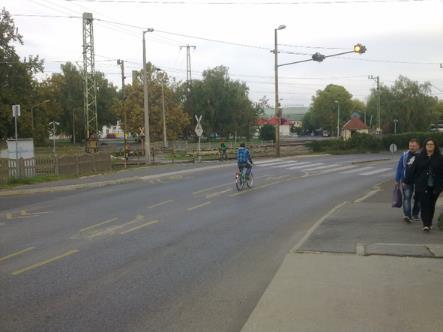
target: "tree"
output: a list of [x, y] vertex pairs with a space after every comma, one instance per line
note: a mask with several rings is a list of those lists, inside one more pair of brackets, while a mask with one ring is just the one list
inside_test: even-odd
[[[248, 98], [249, 89], [245, 83], [238, 81], [230, 80], [227, 67], [219, 66], [203, 72], [203, 79], [193, 81], [190, 88], [187, 83], [183, 84], [181, 90], [184, 96], [185, 111], [193, 118], [195, 114], [203, 116], [202, 123], [204, 130], [211, 135], [215, 135], [227, 137], [235, 134], [249, 138], [254, 128], [256, 120], [261, 110], [260, 105], [254, 105]], [[188, 132], [191, 132], [192, 128], [188, 128]]]
[[338, 85], [330, 84], [323, 90], [318, 90], [315, 96], [312, 97], [312, 103], [309, 111], [305, 114], [304, 121], [308, 122], [311, 130], [317, 129], [319, 128], [326, 129], [332, 132], [336, 132], [338, 107], [336, 100], [339, 104], [340, 110], [340, 121], [341, 125], [345, 121], [349, 120], [355, 103], [351, 100], [352, 96], [344, 87]]
[[[166, 73], [153, 71], [153, 66], [149, 63], [147, 67], [147, 71], [149, 82], [149, 108], [150, 138], [153, 140], [162, 140], [163, 135], [162, 100], [162, 84], [164, 93], [167, 130], [167, 136], [168, 140], [175, 140], [182, 136], [184, 130], [190, 123], [189, 115], [183, 111], [181, 90], [179, 91], [178, 86], [173, 80], [172, 82]], [[123, 103], [119, 101], [114, 102], [114, 111], [122, 121], [124, 117], [124, 112], [127, 112], [128, 131], [133, 134], [140, 134], [140, 128], [144, 128], [144, 97], [142, 85], [140, 81], [136, 81], [133, 85], [128, 85], [125, 90], [125, 99]]]
[[[409, 79], [400, 75], [391, 88], [383, 85], [380, 88], [380, 104], [381, 126], [383, 132], [394, 132], [394, 119], [398, 120], [398, 130], [403, 131], [425, 131], [429, 129], [430, 124], [438, 120], [438, 112], [436, 108], [439, 100], [431, 95], [430, 83], [420, 83]], [[373, 89], [368, 100], [368, 111], [374, 119], [377, 119], [377, 104], [378, 100], [377, 91]]]
[[34, 57], [30, 56], [21, 60], [16, 52], [14, 44], [18, 43], [23, 45], [23, 36], [18, 33], [18, 29], [15, 24], [8, 11], [3, 8], [0, 14], [0, 139], [5, 139], [14, 135], [14, 127], [11, 109], [11, 105], [16, 104], [21, 104], [21, 116], [19, 120], [19, 134], [21, 137], [26, 136], [31, 136], [31, 116], [30, 109], [35, 102], [38, 102], [34, 99], [35, 93], [35, 82], [33, 76], [38, 72], [43, 71], [43, 63], [38, 56]]

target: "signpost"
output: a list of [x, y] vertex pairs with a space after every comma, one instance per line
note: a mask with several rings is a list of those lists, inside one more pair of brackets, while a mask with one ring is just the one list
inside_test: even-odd
[[18, 154], [18, 136], [17, 119], [20, 115], [20, 105], [12, 105], [12, 113], [14, 118], [15, 126], [15, 135], [16, 155], [16, 177], [20, 177], [19, 171], [20, 173]]
[[396, 151], [397, 153], [397, 145], [393, 143], [393, 144], [390, 145], [390, 149], [389, 147], [391, 154], [392, 152], [392, 156]]
[[203, 132], [203, 127], [202, 129], [201, 123], [202, 115], [199, 116], [195, 115], [195, 118], [197, 122], [197, 124], [195, 128], [195, 132], [198, 137], [198, 160], [200, 163], [201, 159], [201, 155], [200, 142], [201, 136]]
[[57, 126], [61, 123], [54, 121], [53, 121], [48, 124], [51, 126], [52, 126], [53, 145], [53, 153], [55, 156], [56, 152], [55, 138], [56, 134], [56, 126]]

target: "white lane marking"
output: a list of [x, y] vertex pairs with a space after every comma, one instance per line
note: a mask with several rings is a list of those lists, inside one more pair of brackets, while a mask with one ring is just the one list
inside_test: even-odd
[[[352, 165], [347, 165], [349, 166], [345, 166], [337, 167], [323, 171], [322, 171], [318, 174], [325, 174], [329, 173], [336, 172], [340, 171], [357, 167], [358, 166]], [[340, 174], [342, 174], [341, 172]]]
[[257, 166], [264, 167], [279, 165], [287, 164], [296, 162], [293, 160], [289, 160], [291, 161], [285, 161], [277, 162], [262, 164], [257, 165]]
[[394, 170], [391, 168], [384, 168], [380, 169], [368, 172], [358, 174], [361, 175], [365, 176], [369, 175], [372, 175], [385, 172]]
[[300, 166], [296, 166], [287, 168], [287, 169], [292, 170], [297, 169], [301, 169], [303, 168], [317, 166], [325, 164], [323, 163], [311, 163], [313, 164], [308, 164]]
[[271, 168], [282, 168], [294, 166], [299, 165], [306, 164], [309, 162], [303, 162], [301, 163], [297, 162], [294, 162], [290, 163], [281, 165], [271, 166]]
[[254, 162], [257, 165], [263, 164], [270, 163], [278, 161], [282, 161], [282, 159], [269, 159], [271, 160], [266, 160]]
[[319, 170], [327, 168], [336, 167], [334, 166], [339, 166], [339, 164], [330, 164], [332, 165], [316, 166], [318, 167], [308, 168], [303, 171], [310, 171]]
[[[359, 168], [343, 172], [339, 173], [342, 174], [348, 174], [355, 173], [359, 171], [366, 171], [374, 168], [372, 166], [368, 166], [368, 167]], [[354, 166], [357, 167], [359, 166]]]

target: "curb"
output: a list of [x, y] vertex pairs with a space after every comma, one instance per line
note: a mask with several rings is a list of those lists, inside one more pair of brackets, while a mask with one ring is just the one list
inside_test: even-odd
[[164, 173], [149, 175], [140, 176], [136, 176], [113, 180], [102, 181], [82, 184], [64, 185], [48, 187], [38, 188], [32, 188], [20, 189], [12, 190], [0, 191], [0, 197], [4, 197], [22, 195], [27, 195], [41, 193], [64, 192], [82, 189], [100, 188], [106, 186], [124, 184], [131, 183], [139, 181], [148, 181], [154, 179], [176, 175], [187, 174], [206, 170], [222, 168], [227, 167], [232, 167], [232, 164], [221, 165], [207, 166], [203, 167]]
[[390, 158], [384, 158], [382, 159], [369, 160], [359, 161], [355, 161], [350, 164], [361, 164], [373, 162], [388, 161], [393, 160]]

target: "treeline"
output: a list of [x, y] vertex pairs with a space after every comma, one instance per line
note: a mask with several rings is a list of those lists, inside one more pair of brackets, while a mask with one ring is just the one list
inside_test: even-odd
[[[432, 123], [440, 123], [443, 119], [443, 102], [436, 97], [431, 96], [431, 86], [429, 82], [422, 83], [400, 76], [392, 86], [380, 85], [380, 125], [383, 133], [393, 133], [395, 129], [395, 120], [397, 120], [397, 132], [428, 131]], [[357, 99], [353, 99], [351, 94], [342, 86], [330, 84], [324, 90], [318, 90], [312, 101], [311, 107], [304, 117], [304, 130], [311, 131], [321, 128], [336, 134], [338, 106], [340, 109], [340, 127], [348, 121], [353, 113], [357, 113], [364, 122], [366, 118], [366, 123], [371, 130], [378, 127], [378, 93], [376, 89], [372, 89], [367, 104]]]

